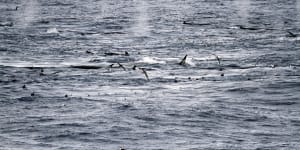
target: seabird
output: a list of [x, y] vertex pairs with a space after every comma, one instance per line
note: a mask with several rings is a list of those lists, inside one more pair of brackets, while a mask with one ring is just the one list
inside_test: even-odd
[[134, 70], [136, 70], [137, 66], [135, 65], [131, 68]]
[[122, 64], [118, 63], [119, 67], [123, 69], [125, 72], [126, 70], [126, 69]]
[[149, 77], [145, 69], [146, 68], [140, 68], [144, 74], [147, 80], [150, 81]]
[[297, 37], [297, 35], [289, 31], [285, 31], [289, 34], [288, 37], [295, 37], [293, 38]]

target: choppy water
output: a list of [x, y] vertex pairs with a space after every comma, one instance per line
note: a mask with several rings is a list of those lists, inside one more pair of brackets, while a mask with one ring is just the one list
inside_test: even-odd
[[[129, 150], [156, 149], [288, 149], [300, 149], [300, 42], [300, 0], [294, 0], [161, 0], [88, 0], [84, 1], [74, 0], [0, 0], [0, 149], [7, 150], [29, 149], [33, 150], [48, 149], [117, 149], [121, 146]], [[178, 64], [187, 53], [188, 57], [184, 66]], [[148, 82], [141, 68], [145, 70], [150, 78]], [[218, 64], [216, 56], [221, 60]], [[132, 69], [135, 64], [137, 70]]]

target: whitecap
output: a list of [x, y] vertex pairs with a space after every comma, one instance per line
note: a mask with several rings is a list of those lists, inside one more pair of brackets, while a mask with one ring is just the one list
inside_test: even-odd
[[59, 34], [58, 33], [60, 32], [55, 28], [49, 28], [46, 32], [50, 34], [51, 33]]
[[142, 63], [155, 64], [164, 64], [167, 62], [160, 60], [158, 59], [160, 58], [152, 57], [143, 57], [142, 60], [138, 61]]
[[187, 57], [186, 62], [187, 64], [191, 66], [195, 66], [195, 63], [193, 62], [193, 58], [191, 58]]

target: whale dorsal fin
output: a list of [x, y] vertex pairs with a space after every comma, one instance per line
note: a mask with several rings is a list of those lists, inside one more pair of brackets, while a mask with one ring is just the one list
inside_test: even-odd
[[186, 64], [186, 60], [187, 56], [186, 54], [183, 59], [180, 61], [179, 65], [185, 65]]

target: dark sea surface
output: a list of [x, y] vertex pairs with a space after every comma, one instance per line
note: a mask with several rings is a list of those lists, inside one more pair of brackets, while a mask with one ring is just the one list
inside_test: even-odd
[[[121, 146], [128, 150], [225, 150], [229, 149], [238, 150], [300, 150], [300, 0], [84, 0], [0, 0], [0, 150], [40, 150], [44, 149], [55, 150], [118, 150]], [[179, 64], [186, 54], [186, 60]]]

